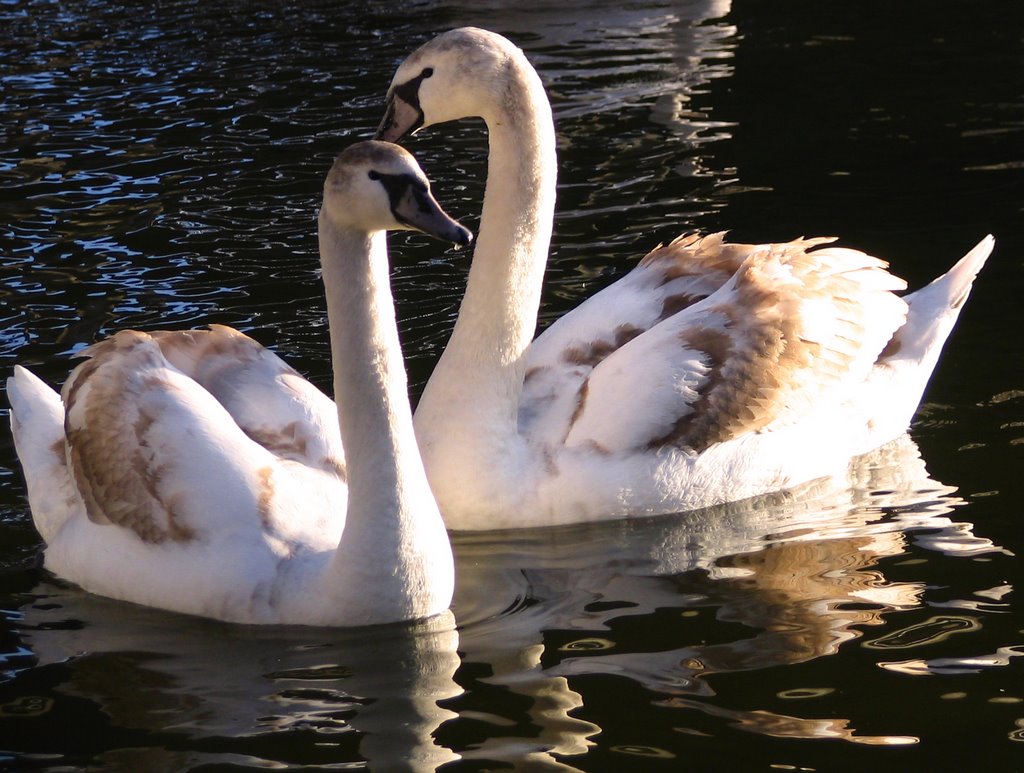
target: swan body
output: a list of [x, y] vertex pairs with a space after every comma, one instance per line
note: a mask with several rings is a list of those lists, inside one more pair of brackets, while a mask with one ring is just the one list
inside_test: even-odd
[[34, 522], [46, 543], [45, 564], [53, 573], [98, 594], [160, 608], [234, 622], [327, 625], [364, 625], [432, 616], [449, 608], [454, 578], [451, 548], [417, 452], [389, 286], [385, 229], [416, 229], [465, 245], [469, 233], [439, 209], [415, 160], [397, 146], [373, 141], [352, 146], [337, 159], [327, 179], [319, 219], [321, 265], [327, 300], [337, 405], [255, 341], [230, 328], [152, 333], [125, 330], [91, 347], [58, 394], [21, 366], [8, 381], [13, 435], [26, 478]]
[[906, 283], [887, 272], [885, 262], [822, 238], [756, 245], [726, 243], [722, 234], [684, 236], [651, 252], [624, 278], [585, 301], [532, 341], [554, 208], [555, 140], [551, 112], [540, 79], [522, 52], [501, 36], [472, 27], [447, 32], [416, 50], [398, 69], [388, 94], [388, 109], [377, 135], [395, 142], [424, 126], [469, 116], [482, 116], [489, 129], [488, 175], [479, 234], [463, 302], [451, 339], [425, 389], [414, 420], [429, 480], [450, 529], [483, 529], [536, 526], [690, 510], [787, 488], [841, 470], [852, 458], [903, 434], [975, 277], [993, 246], [988, 236], [948, 273], [914, 295], [898, 298]]

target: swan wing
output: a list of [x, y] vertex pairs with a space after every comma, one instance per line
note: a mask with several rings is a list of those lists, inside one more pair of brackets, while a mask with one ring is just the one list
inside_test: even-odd
[[652, 450], [666, 444], [699, 452], [713, 444], [802, 418], [827, 400], [840, 400], [864, 381], [887, 342], [906, 319], [906, 303], [892, 293], [906, 288], [904, 282], [886, 271], [886, 263], [859, 251], [822, 245], [826, 240], [799, 240], [791, 243], [753, 246], [734, 275], [712, 295], [662, 321], [605, 357], [576, 390], [565, 446], [590, 446], [608, 452]]
[[596, 365], [626, 343], [716, 291], [734, 274], [753, 247], [745, 244], [725, 243], [724, 232], [707, 235], [687, 234], [651, 251], [626, 276], [592, 296], [546, 329], [529, 347], [519, 417], [521, 431], [533, 439], [559, 443], [564, 438], [576, 404], [575, 396]]
[[212, 324], [208, 330], [162, 331], [151, 334], [166, 359], [184, 374], [194, 380], [221, 403], [244, 433], [277, 456], [345, 478], [345, 457], [340, 437], [337, 408], [333, 400], [299, 374], [279, 357], [248, 336], [228, 326]]
[[64, 386], [66, 453], [73, 480], [89, 519], [96, 523], [112, 523], [131, 531], [144, 543], [187, 543], [197, 540], [208, 542], [223, 534], [260, 534], [272, 519], [273, 473], [278, 459], [269, 451], [250, 439], [213, 395], [175, 367], [163, 355], [155, 337], [134, 331], [124, 331], [85, 350], [88, 360], [75, 368]]

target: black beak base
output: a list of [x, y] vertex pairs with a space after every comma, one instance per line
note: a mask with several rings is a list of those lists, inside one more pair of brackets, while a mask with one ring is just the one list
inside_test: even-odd
[[399, 143], [406, 139], [416, 132], [423, 125], [423, 115], [418, 106], [409, 103], [396, 94], [392, 94], [388, 101], [385, 114], [375, 134], [375, 139], [394, 143]]
[[392, 214], [398, 222], [410, 228], [461, 247], [466, 246], [472, 242], [472, 233], [444, 212], [423, 182], [409, 175], [387, 175], [378, 173], [379, 178], [387, 191], [390, 200]]

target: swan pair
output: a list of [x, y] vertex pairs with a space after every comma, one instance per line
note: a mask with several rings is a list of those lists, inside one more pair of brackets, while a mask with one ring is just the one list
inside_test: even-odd
[[352, 625], [424, 617], [448, 607], [453, 581], [451, 550], [431, 490], [450, 529], [479, 529], [536, 526], [686, 510], [761, 494], [834, 473], [850, 460], [904, 433], [972, 283], [994, 244], [988, 236], [944, 276], [903, 299], [893, 294], [906, 288], [880, 260], [820, 238], [765, 245], [728, 244], [721, 235], [685, 236], [648, 254], [633, 271], [533, 338], [554, 207], [556, 158], [552, 117], [540, 79], [521, 51], [499, 35], [469, 28], [445, 33], [411, 55], [395, 74], [378, 137], [395, 142], [424, 126], [479, 115], [489, 126], [490, 157], [481, 225], [466, 292], [452, 337], [422, 396], [413, 430], [388, 285], [383, 229], [412, 227], [464, 245], [469, 235], [440, 212], [412, 158], [384, 144], [359, 145], [340, 156], [326, 183], [319, 232], [332, 344], [337, 407], [256, 342], [228, 328], [157, 334], [124, 332], [92, 348], [59, 397], [21, 367], [9, 383], [14, 431], [49, 569], [93, 592], [169, 609], [240, 622]]

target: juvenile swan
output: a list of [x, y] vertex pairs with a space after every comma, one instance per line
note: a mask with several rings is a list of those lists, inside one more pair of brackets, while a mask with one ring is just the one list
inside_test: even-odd
[[831, 238], [801, 239], [786, 244], [727, 244], [721, 235], [683, 237], [648, 254], [633, 271], [556, 322], [532, 343], [552, 222], [556, 173], [555, 138], [550, 108], [539, 77], [522, 52], [500, 35], [469, 27], [447, 32], [421, 47], [400, 66], [393, 80], [379, 137], [396, 141], [423, 127], [468, 116], [483, 117], [489, 132], [488, 176], [477, 246], [457, 324], [416, 410], [416, 433], [431, 485], [450, 529], [521, 527], [690, 510], [788, 487], [840, 470], [852, 458], [904, 433], [975, 276], [994, 245], [987, 236], [945, 276], [902, 300], [896, 295], [906, 284], [887, 272], [885, 262], [858, 251], [830, 246]]
[[59, 395], [21, 366], [8, 381], [13, 435], [26, 478], [34, 521], [46, 543], [45, 566], [57, 575], [97, 594], [160, 608], [240, 623], [352, 626], [428, 617], [448, 609], [454, 588], [451, 547], [417, 451], [388, 277], [386, 229], [417, 230], [460, 245], [468, 244], [471, 234], [441, 211], [420, 168], [406, 150], [383, 142], [353, 145], [337, 158], [326, 180], [319, 218], [320, 257], [327, 302], [337, 407], [277, 357], [232, 328], [152, 333], [124, 330], [84, 351], [89, 358], [73, 370]]

